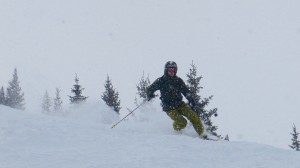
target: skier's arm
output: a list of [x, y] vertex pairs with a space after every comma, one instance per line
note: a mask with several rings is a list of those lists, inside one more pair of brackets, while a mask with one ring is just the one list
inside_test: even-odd
[[192, 106], [195, 106], [196, 103], [193, 97], [192, 96], [191, 92], [190, 91], [182, 79], [180, 79], [180, 86], [181, 92], [189, 102]]
[[154, 92], [158, 90], [159, 90], [160, 82], [160, 78], [159, 78], [153, 82], [147, 89], [147, 99], [148, 101], [155, 97]]

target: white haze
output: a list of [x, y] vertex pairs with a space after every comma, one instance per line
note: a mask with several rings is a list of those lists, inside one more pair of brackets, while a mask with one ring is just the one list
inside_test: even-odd
[[[39, 111], [42, 98], [46, 89], [53, 98], [56, 86], [61, 89], [65, 108], [69, 107], [68, 95], [74, 83], [74, 77], [77, 72], [81, 84], [85, 89], [83, 94], [88, 97], [88, 103], [101, 102], [101, 95], [104, 90], [104, 82], [108, 74], [112, 80], [114, 87], [119, 91], [122, 108], [121, 115], [123, 116], [128, 112], [126, 108], [134, 108], [134, 100], [136, 96], [136, 85], [144, 72], [149, 75], [151, 81], [162, 75], [165, 62], [171, 60], [176, 61], [179, 67], [178, 75], [186, 81], [186, 75], [192, 62], [198, 67], [198, 74], [204, 77], [201, 84], [204, 88], [201, 93], [202, 97], [214, 96], [209, 108], [218, 107], [219, 116], [213, 119], [214, 123], [219, 126], [218, 133], [224, 135], [229, 134], [231, 140], [256, 142], [283, 148], [289, 148], [293, 123], [300, 128], [299, 102], [300, 98], [299, 75], [300, 65], [300, 30], [299, 9], [300, 1], [293, 0], [285, 1], [250, 0], [242, 1], [231, 0], [225, 1], [168, 0], [164, 1], [154, 0], [141, 1], [137, 0], [128, 1], [118, 0], [107, 1], [103, 0], [97, 1], [93, 0], [61, 1], [57, 0], [47, 1], [27, 0], [29, 1], [0, 1], [0, 8], [0, 77], [0, 86], [7, 87], [7, 83], [12, 77], [13, 69], [17, 67], [22, 89], [25, 93], [26, 107], [27, 111]], [[159, 100], [153, 103], [158, 106]]]

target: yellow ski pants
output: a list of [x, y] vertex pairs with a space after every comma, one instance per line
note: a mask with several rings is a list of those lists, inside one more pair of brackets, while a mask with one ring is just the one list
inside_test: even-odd
[[192, 124], [195, 130], [199, 135], [200, 136], [202, 136], [204, 129], [203, 124], [202, 124], [200, 119], [194, 111], [184, 102], [179, 106], [179, 107], [173, 110], [167, 111], [167, 115], [175, 122], [173, 122], [173, 126], [174, 130], [179, 131], [184, 128], [185, 128], [187, 124], [187, 120], [183, 117], [186, 117]]

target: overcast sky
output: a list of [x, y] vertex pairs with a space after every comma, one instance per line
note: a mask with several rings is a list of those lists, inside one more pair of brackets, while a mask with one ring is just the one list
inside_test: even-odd
[[243, 1], [230, 0], [224, 1], [169, 0], [162, 2], [158, 0], [150, 1], [141, 1], [137, 0], [129, 1], [116, 0], [110, 1], [79, 0], [75, 1], [62, 1], [58, 0], [44, 1], [27, 0], [29, 1], [0, 1], [0, 77], [0, 86], [7, 87], [7, 83], [12, 77], [13, 70], [17, 67], [22, 89], [25, 93], [26, 109], [39, 109], [43, 95], [46, 89], [53, 97], [57, 86], [61, 89], [65, 107], [69, 104], [67, 95], [71, 95], [70, 90], [74, 83], [76, 72], [84, 89], [83, 95], [89, 97], [88, 101], [100, 101], [101, 94], [104, 90], [104, 82], [109, 74], [115, 88], [119, 91], [123, 114], [127, 112], [126, 107], [133, 108], [136, 94], [136, 85], [144, 72], [149, 75], [151, 82], [162, 75], [165, 62], [171, 60], [177, 62], [179, 67], [178, 75], [186, 81], [186, 75], [192, 62], [198, 67], [198, 74], [202, 76], [203, 96], [215, 95], [210, 106], [219, 108], [219, 116], [215, 121], [223, 135], [227, 133], [237, 140], [249, 140], [257, 142], [266, 142], [272, 139], [272, 144], [279, 146], [285, 146], [289, 141], [293, 122], [300, 128], [299, 102], [300, 98], [300, 80], [298, 75], [300, 68], [300, 25], [299, 12], [300, 1], [292, 0], [288, 2], [284, 1], [251, 0]]

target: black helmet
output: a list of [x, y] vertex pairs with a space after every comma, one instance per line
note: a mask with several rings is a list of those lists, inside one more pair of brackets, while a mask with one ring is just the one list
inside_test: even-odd
[[165, 65], [164, 74], [168, 74], [167, 73], [168, 68], [176, 68], [176, 70], [175, 75], [177, 72], [177, 68], [178, 70], [177, 64], [173, 61], [168, 61]]

